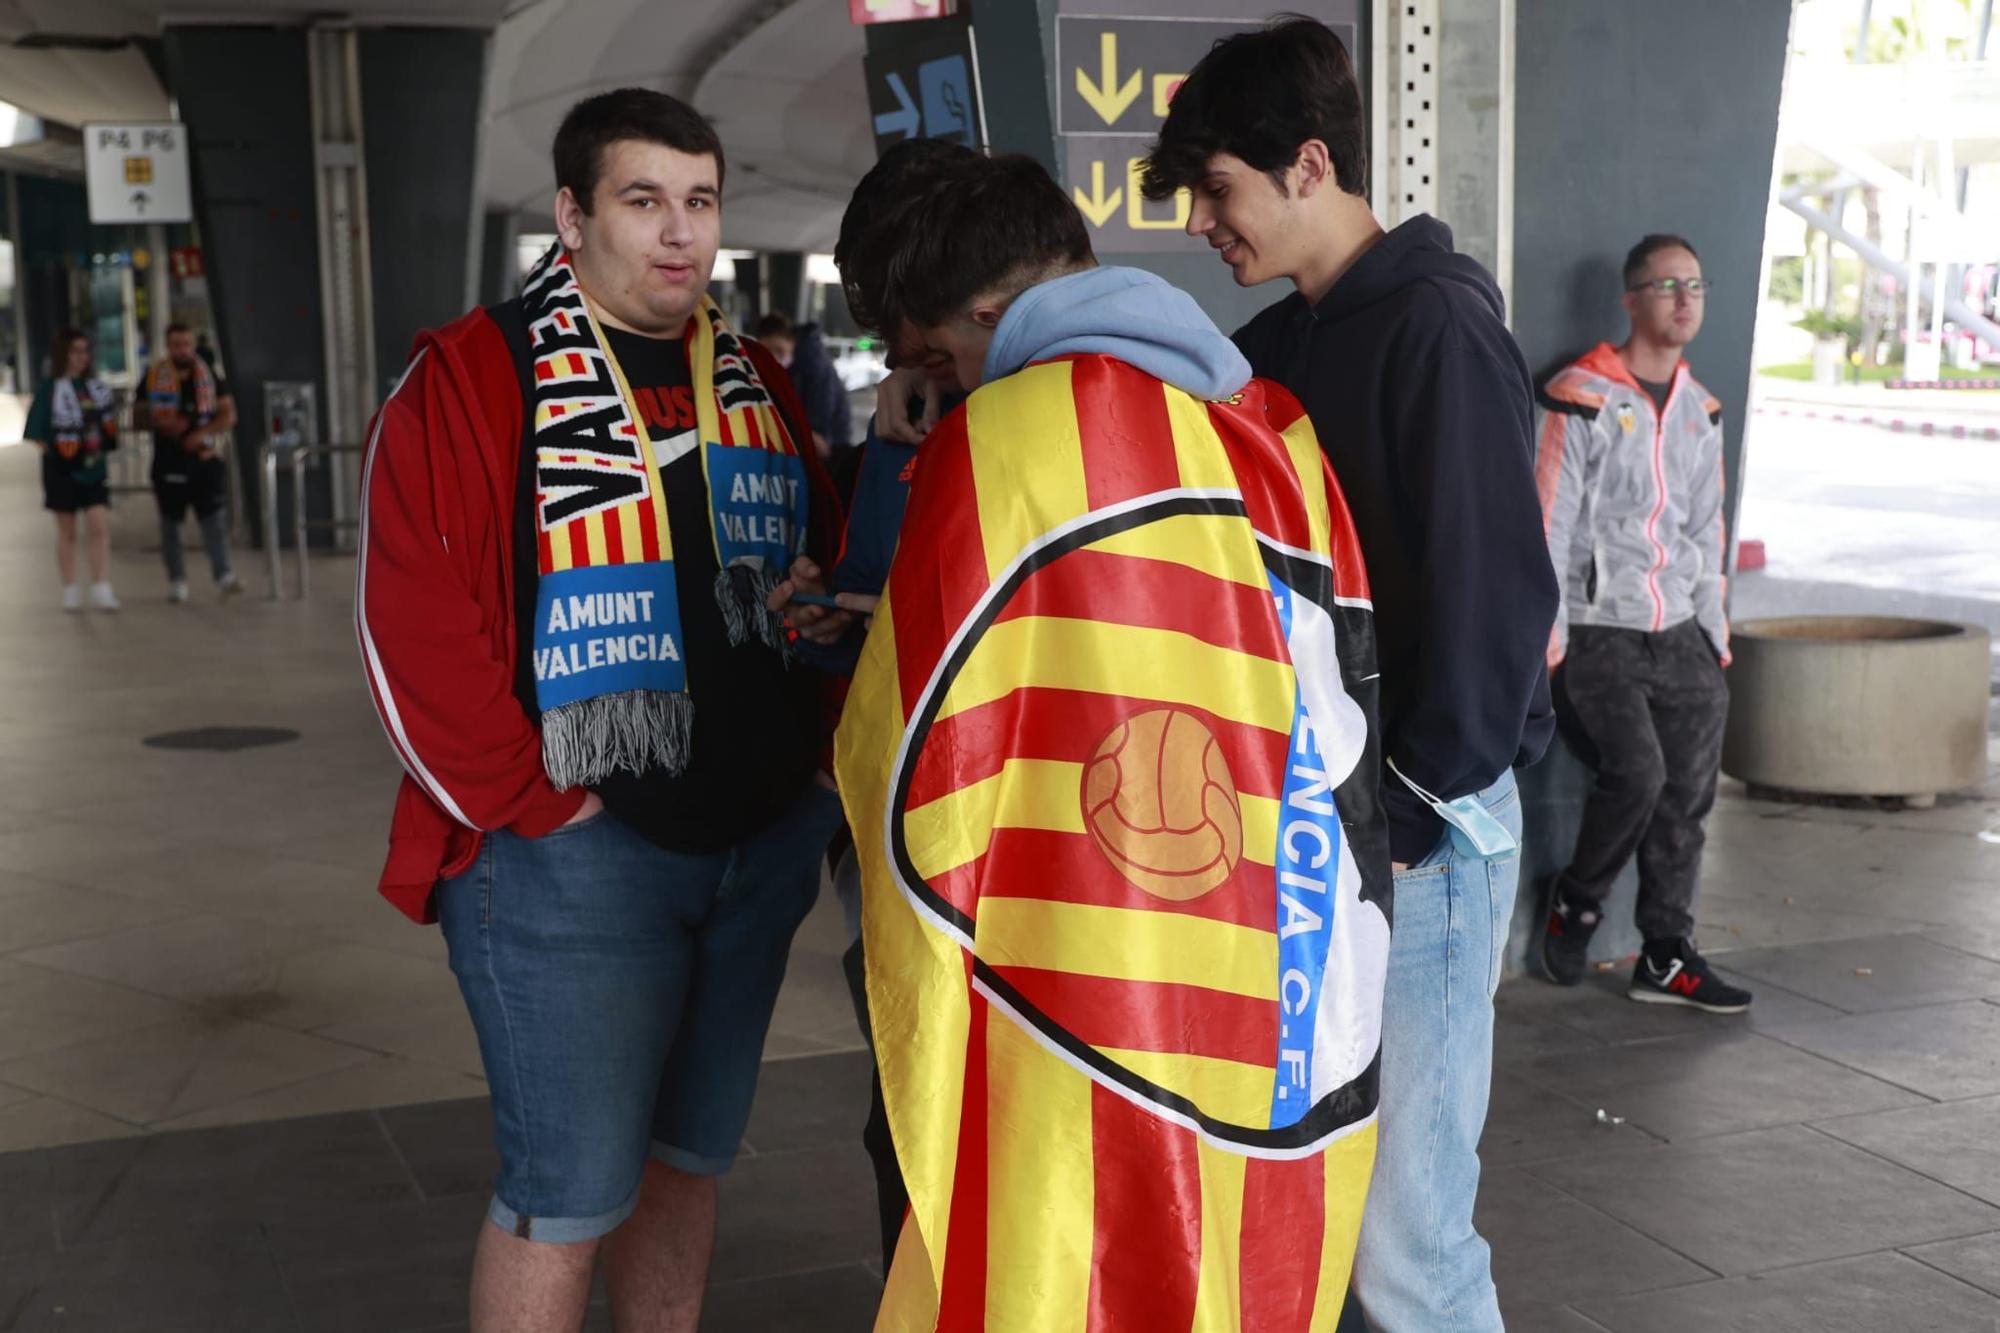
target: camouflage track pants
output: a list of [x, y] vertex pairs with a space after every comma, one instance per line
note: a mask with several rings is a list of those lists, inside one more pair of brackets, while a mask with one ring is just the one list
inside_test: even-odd
[[1640, 884], [1636, 921], [1646, 939], [1690, 936], [1706, 819], [1714, 802], [1729, 695], [1723, 671], [1705, 633], [1691, 620], [1658, 633], [1574, 624], [1561, 680], [1571, 708], [1597, 753], [1597, 781], [1588, 798], [1577, 845], [1562, 882], [1568, 900], [1602, 902], [1627, 860], [1637, 853]]

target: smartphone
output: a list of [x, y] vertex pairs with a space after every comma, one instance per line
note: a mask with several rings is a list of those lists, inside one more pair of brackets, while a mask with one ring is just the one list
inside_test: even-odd
[[834, 609], [842, 609], [833, 596], [798, 591], [794, 591], [789, 600], [796, 603]]

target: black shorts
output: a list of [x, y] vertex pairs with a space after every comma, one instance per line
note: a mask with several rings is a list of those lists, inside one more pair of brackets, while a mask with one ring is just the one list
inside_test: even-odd
[[43, 469], [44, 508], [57, 513], [74, 513], [89, 508], [109, 505], [110, 500], [107, 481], [78, 482], [65, 470]]
[[153, 487], [160, 514], [170, 522], [182, 522], [190, 507], [199, 519], [224, 509], [228, 496], [226, 463], [219, 459], [190, 460], [175, 474], [167, 476], [156, 475], [153, 479]]

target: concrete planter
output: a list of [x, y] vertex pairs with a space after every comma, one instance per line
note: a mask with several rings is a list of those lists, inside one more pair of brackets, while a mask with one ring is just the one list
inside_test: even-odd
[[1739, 623], [1733, 629], [1734, 662], [1728, 673], [1732, 696], [1722, 771], [1756, 786], [1828, 795], [1923, 797], [1975, 785], [1986, 777], [1990, 662], [1989, 635], [1981, 626], [1922, 620], [1861, 616], [1776, 618]]

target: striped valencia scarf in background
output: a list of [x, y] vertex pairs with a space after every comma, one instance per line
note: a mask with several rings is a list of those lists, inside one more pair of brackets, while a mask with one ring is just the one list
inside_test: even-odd
[[[150, 406], [155, 409], [178, 411], [181, 403], [181, 369], [171, 357], [160, 357], [147, 371], [145, 389]], [[213, 373], [206, 363], [197, 357], [190, 367], [195, 393], [194, 414], [189, 426], [198, 429], [212, 420], [218, 408], [218, 387]]]

